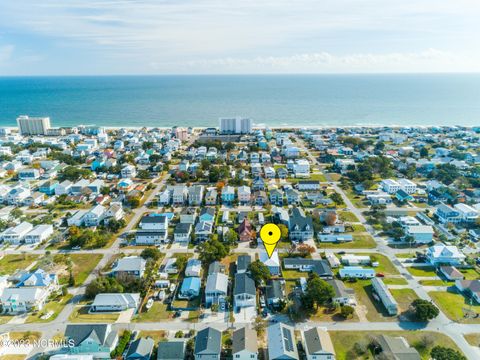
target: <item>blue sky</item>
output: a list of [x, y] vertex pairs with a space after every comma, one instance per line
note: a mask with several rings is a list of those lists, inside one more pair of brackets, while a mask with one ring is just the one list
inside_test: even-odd
[[480, 2], [476, 0], [396, 0], [255, 0], [53, 0], [0, 0], [0, 75], [166, 74], [285, 73], [465, 72], [480, 72]]

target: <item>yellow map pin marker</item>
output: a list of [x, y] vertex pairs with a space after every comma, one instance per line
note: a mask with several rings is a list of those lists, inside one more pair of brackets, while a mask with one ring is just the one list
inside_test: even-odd
[[274, 224], [270, 223], [263, 226], [260, 231], [260, 237], [270, 259], [274, 251], [281, 236], [281, 231], [279, 227]]

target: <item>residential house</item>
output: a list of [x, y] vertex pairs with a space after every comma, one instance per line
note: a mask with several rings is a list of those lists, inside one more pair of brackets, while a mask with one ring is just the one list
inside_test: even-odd
[[146, 262], [142, 257], [136, 256], [130, 256], [118, 259], [110, 274], [118, 278], [129, 277], [142, 278], [145, 270]]
[[236, 273], [246, 273], [248, 270], [249, 272], [249, 267], [251, 263], [251, 256], [249, 255], [239, 255], [237, 259], [236, 266]]
[[111, 324], [68, 324], [65, 331], [65, 337], [67, 341], [71, 341], [73, 345], [67, 348], [68, 352], [73, 355], [84, 354], [91, 354], [96, 359], [110, 359], [110, 354], [116, 346], [118, 342], [118, 332], [112, 329]]
[[198, 206], [202, 204], [204, 192], [204, 186], [202, 185], [192, 185], [188, 190], [188, 199], [189, 205], [194, 206]]
[[363, 278], [361, 279], [371, 278], [375, 277], [375, 271], [372, 269], [368, 268], [364, 268], [360, 266], [347, 266], [341, 269], [340, 268], [339, 274], [342, 279], [345, 278]]
[[239, 241], [243, 242], [248, 241], [250, 241], [254, 239], [256, 234], [252, 225], [247, 217], [245, 217], [237, 229], [239, 237]]
[[[291, 188], [285, 190], [285, 193], [288, 205], [299, 205], [301, 201], [301, 194], [298, 190]], [[282, 205], [283, 207], [283, 202]]]
[[54, 230], [52, 225], [42, 224], [43, 225], [38, 225], [36, 226], [30, 231], [25, 235], [24, 239], [25, 243], [29, 244], [33, 244], [40, 243], [45, 240], [46, 240], [52, 235], [53, 235]]
[[479, 217], [479, 215], [478, 211], [474, 208], [470, 206], [463, 203], [459, 203], [454, 205], [454, 209], [458, 211], [463, 222], [468, 223], [475, 223]]
[[410, 347], [407, 341], [402, 337], [395, 337], [384, 335], [380, 335], [377, 339], [378, 344], [382, 351], [381, 353], [384, 359], [401, 360], [421, 360], [421, 357], [417, 350], [413, 347]]
[[7, 242], [13, 244], [20, 244], [24, 239], [27, 234], [33, 229], [33, 225], [29, 223], [24, 221], [17, 225], [12, 227], [8, 228], [0, 234], [0, 238], [3, 242]]
[[230, 186], [225, 186], [222, 190], [221, 196], [222, 202], [225, 205], [232, 205], [234, 201], [235, 197], [235, 191], [234, 187]]
[[267, 329], [267, 334], [268, 354], [269, 360], [299, 360], [299, 356], [296, 344], [294, 331], [293, 327], [280, 322], [270, 325]]
[[475, 303], [480, 303], [480, 280], [456, 280], [455, 282], [455, 286], [460, 292], [465, 294], [468, 298], [472, 298], [477, 302]]
[[136, 167], [130, 164], [126, 164], [121, 170], [121, 177], [124, 178], [135, 178], [137, 174]]
[[195, 240], [198, 241], [206, 241], [212, 234], [213, 227], [213, 223], [209, 221], [200, 221], [196, 224], [195, 229]]
[[309, 180], [300, 180], [297, 184], [297, 189], [300, 191], [316, 191], [320, 190], [320, 185], [319, 181]]
[[185, 272], [185, 276], [192, 277], [199, 277], [201, 273], [201, 269], [202, 265], [201, 261], [197, 259], [192, 258], [187, 261]]
[[188, 191], [186, 186], [184, 185], [177, 185], [173, 187], [172, 196], [172, 201], [174, 205], [184, 205], [188, 197]]
[[389, 315], [397, 315], [398, 311], [398, 305], [395, 299], [387, 287], [381, 279], [376, 277], [371, 279], [372, 288], [374, 292], [378, 297], [384, 306], [387, 311]]
[[39, 192], [43, 193], [50, 196], [55, 194], [55, 190], [58, 185], [59, 185], [58, 181], [54, 181], [48, 180], [44, 182], [39, 186]]
[[439, 222], [443, 224], [447, 223], [451, 223], [456, 224], [461, 222], [462, 221], [462, 217], [461, 212], [443, 203], [441, 203], [436, 207], [435, 214], [438, 218]]
[[318, 327], [312, 327], [312, 328], [303, 332], [302, 336], [306, 358], [306, 360], [335, 360], [335, 350], [329, 334], [326, 329], [322, 329]]
[[236, 273], [235, 276], [235, 281], [233, 294], [234, 298], [233, 301], [235, 309], [247, 307], [256, 307], [256, 289], [255, 284], [253, 280], [248, 273]]
[[283, 202], [284, 195], [282, 191], [278, 189], [274, 188], [275, 189], [271, 189], [269, 193], [270, 197], [269, 197], [271, 205], [283, 206]]
[[199, 221], [205, 221], [214, 222], [215, 218], [215, 208], [213, 207], [202, 207], [200, 212]]
[[407, 226], [406, 230], [405, 232], [407, 237], [412, 237], [414, 242], [418, 244], [428, 244], [432, 242], [433, 242], [433, 238], [434, 232], [433, 227], [429, 225], [418, 225], [416, 226]]
[[105, 207], [101, 205], [97, 205], [94, 207], [83, 216], [82, 220], [84, 225], [88, 227], [94, 227], [100, 225], [100, 223], [103, 219], [106, 211]]
[[267, 252], [263, 249], [262, 249], [259, 254], [259, 259], [268, 269], [271, 275], [272, 275], [276, 276], [281, 274], [280, 267], [280, 262], [278, 254], [278, 251], [274, 251], [271, 256], [268, 256]]
[[305, 215], [304, 211], [301, 209], [296, 207], [292, 209], [289, 219], [289, 225], [288, 223], [289, 232], [289, 238], [293, 241], [305, 241], [313, 239], [314, 232], [313, 227], [313, 223], [311, 217]]
[[228, 276], [218, 272], [208, 275], [205, 288], [205, 301], [206, 307], [210, 307], [213, 304], [219, 304], [226, 301], [226, 297], [228, 293]]
[[186, 352], [186, 340], [181, 340], [175, 339], [176, 340], [163, 341], [158, 342], [157, 354], [157, 360], [185, 360]]
[[260, 206], [267, 204], [268, 200], [267, 195], [265, 191], [256, 191], [254, 194], [254, 201], [255, 205]]
[[190, 299], [194, 298], [199, 296], [200, 293], [201, 281], [199, 277], [185, 277], [183, 281], [180, 289], [178, 295], [179, 298]]
[[284, 284], [282, 280], [276, 279], [269, 279], [265, 287], [265, 293], [266, 303], [270, 308], [275, 309], [279, 307], [282, 301], [285, 301], [285, 293]]
[[462, 254], [456, 246], [448, 246], [442, 243], [439, 243], [432, 246], [427, 249], [426, 255], [428, 262], [434, 266], [443, 265], [457, 265], [462, 264], [466, 257], [463, 253]]
[[252, 184], [252, 189], [255, 191], [262, 191], [266, 190], [266, 187], [264, 179], [260, 177], [257, 177], [253, 179]]
[[232, 339], [232, 358], [235, 360], [257, 360], [259, 351], [258, 352], [257, 336], [257, 332], [254, 330], [246, 326], [239, 328], [233, 332]]
[[90, 306], [89, 312], [117, 312], [124, 311], [128, 309], [134, 309], [135, 311], [138, 309], [140, 302], [140, 293], [101, 293], [97, 294], [93, 302]]
[[287, 258], [289, 257], [283, 259], [283, 265], [285, 269], [289, 270], [293, 269], [304, 272], [313, 272], [323, 279], [333, 279], [333, 274], [327, 261], [319, 259], [311, 259], [296, 257], [298, 258]]
[[205, 204], [208, 205], [216, 205], [217, 203], [218, 193], [216, 189], [214, 188], [209, 188], [207, 192], [205, 198]]
[[187, 243], [190, 241], [191, 237], [192, 230], [192, 226], [191, 224], [183, 223], [179, 223], [175, 226], [174, 233], [174, 241], [178, 243]]
[[239, 203], [243, 205], [250, 204], [252, 197], [251, 190], [249, 186], [241, 186], [239, 187], [238, 188], [238, 199]]
[[350, 305], [348, 306], [356, 305], [355, 293], [353, 289], [347, 288], [344, 284], [344, 282], [336, 279], [331, 279], [326, 281], [334, 288], [335, 294], [331, 300], [332, 304], [337, 305]]
[[211, 327], [208, 327], [198, 332], [195, 338], [195, 342], [194, 353], [195, 360], [220, 360], [221, 351], [222, 335], [220, 331], [215, 329]]
[[142, 337], [133, 341], [129, 346], [128, 351], [126, 355], [125, 360], [150, 360], [153, 351], [154, 345], [154, 340], [151, 338], [146, 338]]
[[187, 208], [183, 208], [180, 213], [180, 222], [182, 223], [195, 224], [197, 216], [197, 212], [196, 208], [190, 207], [185, 207]]
[[440, 266], [439, 271], [444, 275], [446, 279], [451, 281], [462, 280], [464, 279], [464, 276], [456, 267], [452, 266]]

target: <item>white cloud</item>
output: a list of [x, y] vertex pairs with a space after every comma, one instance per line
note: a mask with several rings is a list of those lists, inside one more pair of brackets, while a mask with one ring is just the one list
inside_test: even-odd
[[14, 46], [12, 45], [3, 45], [5, 46], [0, 46], [0, 64], [8, 62], [12, 57], [14, 50]]

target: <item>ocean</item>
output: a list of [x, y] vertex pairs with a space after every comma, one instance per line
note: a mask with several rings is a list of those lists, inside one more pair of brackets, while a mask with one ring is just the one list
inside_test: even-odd
[[427, 125], [457, 125], [480, 126], [480, 74], [386, 75], [270, 75], [180, 76], [110, 76], [66, 77], [0, 77], [0, 126], [15, 126], [17, 115], [51, 116], [52, 126], [69, 126], [83, 124], [117, 127], [126, 126], [218, 126], [218, 117], [239, 116], [250, 117], [256, 125], [283, 126]]

